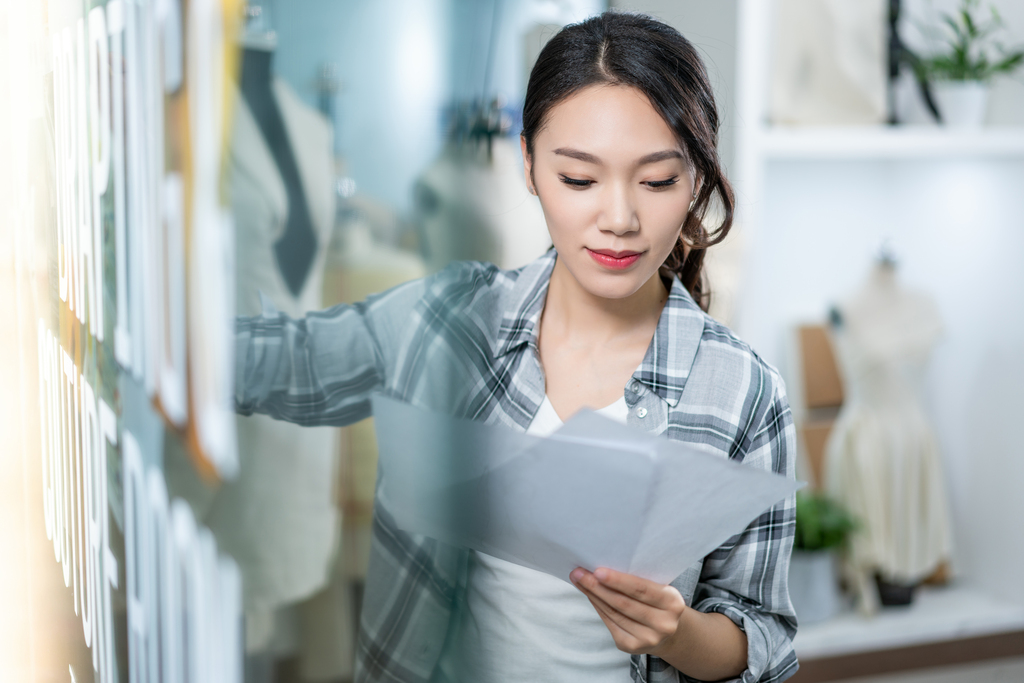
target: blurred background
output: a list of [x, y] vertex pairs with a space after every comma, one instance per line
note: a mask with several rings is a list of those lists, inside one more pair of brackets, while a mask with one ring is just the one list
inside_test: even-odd
[[342, 429], [301, 427], [232, 412], [230, 318], [274, 308], [293, 316], [367, 296], [464, 258], [520, 267], [550, 247], [540, 205], [525, 189], [518, 140], [526, 81], [538, 51], [559, 28], [610, 8], [646, 12], [676, 27], [700, 49], [714, 84], [722, 123], [719, 148], [738, 197], [737, 223], [728, 240], [708, 253], [713, 313], [785, 375], [800, 438], [799, 477], [811, 484], [798, 503], [797, 542], [790, 583], [800, 622], [797, 681], [915, 682], [1024, 681], [1024, 447], [1019, 436], [1024, 376], [1024, 3], [1012, 0], [363, 0], [38, 1], [0, 4], [0, 313], [5, 321], [0, 350], [0, 502], [0, 680], [154, 681], [131, 652], [172, 606], [184, 604], [180, 626], [185, 680], [350, 681], [372, 515], [376, 448], [371, 420]]

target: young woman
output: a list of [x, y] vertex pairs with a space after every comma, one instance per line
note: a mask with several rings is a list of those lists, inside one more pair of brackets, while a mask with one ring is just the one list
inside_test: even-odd
[[[522, 141], [526, 180], [543, 207], [554, 249], [517, 272], [479, 263], [459, 263], [430, 278], [404, 285], [354, 306], [339, 306], [296, 321], [272, 313], [238, 321], [238, 408], [307, 424], [348, 424], [369, 415], [369, 394], [381, 390], [419, 406], [543, 435], [586, 405], [633, 426], [763, 469], [793, 477], [795, 435], [782, 381], [752, 350], [704, 312], [707, 300], [701, 273], [704, 250], [726, 236], [732, 222], [733, 196], [716, 154], [718, 116], [705, 69], [692, 45], [673, 29], [645, 16], [609, 12], [563, 30], [545, 46], [531, 75], [525, 103]], [[788, 498], [666, 586], [604, 568], [573, 570], [569, 583], [478, 553], [399, 531], [384, 505], [378, 504], [358, 649], [358, 681], [635, 681], [701, 680], [782, 681], [798, 668], [791, 644], [796, 625], [786, 583], [794, 523], [794, 501]], [[710, 232], [704, 227], [717, 203], [720, 223]]]

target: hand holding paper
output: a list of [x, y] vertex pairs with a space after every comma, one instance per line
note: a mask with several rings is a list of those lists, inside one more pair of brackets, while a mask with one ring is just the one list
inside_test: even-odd
[[375, 397], [373, 405], [381, 460], [379, 503], [386, 506], [401, 529], [472, 549], [567, 580], [572, 569], [607, 567], [663, 583], [670, 582], [696, 561], [745, 528], [759, 514], [797, 489], [795, 481], [705, 453], [689, 446], [630, 428], [589, 411], [581, 411], [549, 438], [533, 437], [504, 428], [432, 413], [389, 398]]

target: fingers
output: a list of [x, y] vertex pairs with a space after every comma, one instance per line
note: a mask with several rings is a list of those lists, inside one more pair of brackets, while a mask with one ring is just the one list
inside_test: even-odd
[[639, 624], [632, 622], [597, 598], [583, 590], [583, 592], [611, 633], [618, 644], [633, 644], [638, 640], [633, 631], [639, 632], [641, 628]]
[[576, 583], [577, 587], [591, 595], [601, 600], [603, 604], [633, 621], [642, 624], [650, 624], [655, 617], [654, 613], [656, 609], [627, 595], [611, 589], [604, 585], [591, 573], [587, 572], [577, 576]]
[[647, 580], [637, 576], [603, 567], [599, 567], [593, 573], [594, 577], [602, 584], [611, 589], [654, 607], [664, 609], [673, 607], [682, 600], [677, 590], [672, 587]]
[[580, 587], [581, 592], [586, 596], [608, 629], [618, 649], [631, 654], [642, 654], [647, 653], [656, 648], [662, 641], [661, 636], [651, 629], [631, 620], [585, 589]]
[[[600, 568], [593, 573], [580, 569], [574, 570], [571, 577], [578, 587], [585, 589], [611, 607], [633, 621], [649, 626], [666, 633], [674, 632], [685, 606], [683, 599], [675, 588], [658, 584], [616, 571], [616, 577], [605, 573], [613, 571]], [[604, 581], [600, 580], [602, 575], [608, 578]]]

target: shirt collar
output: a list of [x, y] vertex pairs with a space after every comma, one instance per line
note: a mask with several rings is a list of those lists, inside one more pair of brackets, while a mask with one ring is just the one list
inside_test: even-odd
[[[632, 377], [645, 385], [673, 407], [678, 404], [695, 358], [704, 331], [705, 315], [678, 278], [673, 273], [670, 291], [650, 345], [643, 360]], [[537, 333], [551, 274], [556, 258], [556, 252], [552, 249], [522, 269], [512, 288], [508, 306], [504, 312], [495, 340], [494, 351], [497, 358], [526, 345], [537, 347]]]
[[509, 303], [503, 315], [495, 340], [495, 356], [500, 357], [526, 344], [537, 345], [537, 333], [541, 314], [545, 300], [551, 274], [556, 258], [555, 249], [549, 249], [545, 254], [522, 268], [512, 288]]
[[648, 386], [672, 407], [676, 406], [680, 399], [698, 350], [705, 326], [706, 316], [674, 273], [668, 299], [663, 309], [653, 337], [643, 360], [633, 375], [634, 379]]

